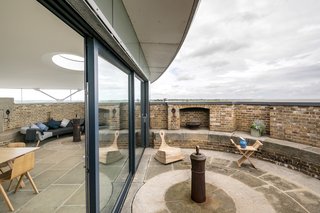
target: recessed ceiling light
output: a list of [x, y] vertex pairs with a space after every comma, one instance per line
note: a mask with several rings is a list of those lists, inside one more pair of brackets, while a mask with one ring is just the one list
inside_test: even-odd
[[66, 69], [80, 71], [84, 71], [84, 59], [83, 57], [71, 54], [57, 54], [52, 57], [52, 61], [57, 65], [61, 67]]

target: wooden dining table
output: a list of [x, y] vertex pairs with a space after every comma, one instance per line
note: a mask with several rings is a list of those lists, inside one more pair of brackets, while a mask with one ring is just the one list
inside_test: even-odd
[[26, 147], [20, 148], [21, 147], [17, 148], [0, 148], [0, 164], [3, 163], [9, 163], [16, 158], [39, 149], [39, 147]]

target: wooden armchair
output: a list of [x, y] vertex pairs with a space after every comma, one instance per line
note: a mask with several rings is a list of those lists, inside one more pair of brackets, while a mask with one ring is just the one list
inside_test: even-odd
[[114, 136], [114, 141], [111, 146], [107, 147], [103, 147], [99, 148], [99, 162], [105, 164], [110, 164], [119, 160], [122, 158], [123, 158], [123, 156], [119, 150], [117, 144], [117, 140], [119, 136], [119, 131], [115, 131]]
[[26, 154], [15, 159], [11, 165], [11, 169], [2, 174], [0, 174], [0, 191], [4, 198], [6, 203], [11, 211], [15, 211], [6, 193], [1, 184], [2, 182], [9, 181], [13, 180], [15, 178], [20, 177], [14, 192], [16, 192], [18, 189], [22, 181], [22, 179], [25, 175], [28, 178], [33, 188], [35, 193], [39, 193], [39, 192], [29, 172], [31, 170], [34, 168], [35, 160], [35, 154], [36, 153], [33, 152]]
[[162, 129], [159, 133], [162, 141], [160, 146], [155, 156], [155, 159], [164, 164], [166, 164], [170, 163], [184, 159], [184, 155], [182, 153], [180, 148], [172, 147], [170, 146], [166, 143], [164, 138], [165, 134], [163, 130]]

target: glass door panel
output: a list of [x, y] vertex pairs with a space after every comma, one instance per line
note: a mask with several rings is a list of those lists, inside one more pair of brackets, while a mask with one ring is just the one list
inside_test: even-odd
[[138, 164], [143, 152], [144, 146], [141, 133], [142, 115], [141, 93], [141, 82], [136, 76], [134, 79], [135, 100], [135, 162], [136, 166], [135, 164], [136, 168]]
[[111, 212], [124, 186], [129, 174], [129, 152], [128, 145], [129, 141], [128, 126], [129, 111], [128, 86], [128, 75], [116, 66], [110, 63], [104, 56], [99, 53], [98, 60], [98, 105], [99, 109], [98, 113], [99, 121], [99, 171], [100, 203], [100, 210], [103, 212]]

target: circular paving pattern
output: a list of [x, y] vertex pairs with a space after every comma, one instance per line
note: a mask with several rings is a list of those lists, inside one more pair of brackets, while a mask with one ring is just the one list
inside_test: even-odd
[[[192, 200], [186, 198], [188, 189], [184, 187], [184, 190], [176, 190], [180, 187], [181, 189], [186, 182], [190, 180], [190, 170], [177, 170], [163, 173], [152, 178], [143, 185], [137, 193], [133, 201], [132, 210], [133, 213], [138, 213], [145, 212], [143, 213], [186, 212], [202, 212], [200, 209], [200, 205], [194, 204]], [[206, 172], [206, 183], [210, 185], [209, 193], [216, 191], [209, 200], [209, 205], [203, 205], [204, 212], [242, 212], [253, 213], [258, 212], [251, 206], [259, 206], [259, 213], [271, 213], [275, 212], [273, 208], [269, 203], [263, 194], [257, 191], [243, 183], [235, 179], [228, 176], [211, 172]], [[228, 202], [228, 206], [222, 199], [233, 200]], [[187, 205], [186, 209], [182, 211], [182, 204]], [[214, 198], [218, 202], [212, 202]], [[226, 205], [226, 211], [224, 211], [224, 205]], [[183, 198], [181, 201], [178, 197]], [[196, 208], [191, 210], [191, 208]]]
[[[186, 187], [191, 178], [191, 164], [189, 156], [187, 154], [185, 159], [172, 164], [164, 165], [154, 159], [154, 153], [150, 153], [146, 159], [148, 162], [145, 172], [141, 172], [136, 179], [137, 183], [141, 180], [141, 187], [135, 194], [131, 207], [133, 213], [138, 213], [142, 212], [147, 213], [193, 212], [210, 212], [265, 213], [279, 212], [302, 213], [319, 213], [320, 205], [320, 197], [317, 192], [319, 188], [317, 184], [318, 181], [292, 171], [285, 171], [285, 174], [294, 176], [293, 180], [296, 178], [307, 181], [306, 187], [298, 182], [291, 182], [284, 176], [277, 176], [277, 172], [284, 169], [275, 165], [270, 167], [255, 159], [261, 168], [255, 169], [249, 164], [243, 164], [240, 169], [235, 161], [239, 156], [224, 153], [202, 150], [207, 157], [206, 164], [206, 182], [209, 195], [213, 190], [212, 199], [209, 198], [207, 206], [200, 206], [203, 204], [195, 204], [190, 198], [190, 186]], [[190, 154], [195, 150], [190, 150]], [[313, 186], [315, 190], [309, 187]]]
[[225, 192], [221, 189], [211, 184], [206, 183], [206, 201], [202, 203], [198, 203], [194, 202], [191, 198], [191, 179], [183, 182], [174, 185], [168, 189], [165, 195], [166, 206], [171, 213], [192, 212], [210, 213], [214, 212], [227, 213], [232, 213], [236, 212], [235, 204], [230, 196]]

